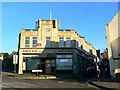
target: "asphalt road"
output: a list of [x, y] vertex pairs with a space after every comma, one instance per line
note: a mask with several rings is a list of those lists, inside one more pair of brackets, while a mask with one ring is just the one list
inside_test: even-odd
[[64, 79], [60, 80], [62, 79], [59, 79], [55, 80], [57, 79], [53, 80], [40, 80], [26, 79], [21, 79], [13, 77], [7, 77], [3, 76], [2, 79], [2, 88], [94, 88], [89, 86], [84, 82], [80, 82], [72, 80], [69, 80], [69, 81], [65, 79], [64, 81]]

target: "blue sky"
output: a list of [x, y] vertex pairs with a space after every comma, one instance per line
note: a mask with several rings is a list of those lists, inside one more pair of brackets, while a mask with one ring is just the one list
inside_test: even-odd
[[18, 49], [18, 36], [22, 28], [35, 28], [35, 21], [39, 19], [49, 19], [49, 15], [50, 9], [52, 12], [52, 19], [58, 19], [60, 22], [60, 28], [71, 28], [76, 30], [80, 35], [85, 37], [85, 40], [92, 44], [96, 49], [101, 49], [102, 52], [107, 46], [107, 43], [105, 37], [106, 36], [105, 29], [105, 25], [110, 22], [113, 17], [118, 11], [118, 3], [116, 2], [83, 2], [74, 2], [76, 3], [70, 2], [59, 2], [57, 3], [53, 2], [49, 3], [45, 2], [35, 2], [37, 3], [29, 2], [13, 2], [3, 2], [2, 5], [2, 52], [6, 52], [10, 53], [13, 51], [17, 51]]

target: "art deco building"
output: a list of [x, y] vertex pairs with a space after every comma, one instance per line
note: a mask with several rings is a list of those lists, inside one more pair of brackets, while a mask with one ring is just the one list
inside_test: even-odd
[[36, 25], [37, 25], [35, 29], [22, 29], [19, 36], [19, 61], [18, 68], [19, 68], [18, 72], [19, 74], [23, 74], [26, 71], [30, 71], [34, 69], [36, 69], [37, 66], [40, 66], [38, 67], [44, 71], [42, 72], [48, 74], [55, 73], [79, 73], [83, 72], [89, 67], [93, 67], [97, 64], [95, 63], [97, 59], [95, 58], [97, 57], [96, 53], [96, 49], [90, 44], [74, 30], [72, 29], [61, 29], [59, 26], [59, 21], [57, 20], [38, 20]]
[[108, 46], [108, 51], [110, 66], [110, 70], [111, 76], [118, 79], [119, 78], [120, 80], [120, 10], [113, 18], [110, 22], [110, 23], [106, 25], [106, 31]]

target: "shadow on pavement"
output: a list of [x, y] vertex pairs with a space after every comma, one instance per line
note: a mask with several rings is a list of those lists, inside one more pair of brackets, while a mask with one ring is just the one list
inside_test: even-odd
[[97, 77], [96, 76], [94, 80], [91, 81], [95, 81], [104, 82], [113, 82], [120, 83], [120, 80], [109, 77], [103, 76], [99, 77], [100, 78]]
[[86, 82], [93, 77], [85, 77], [81, 74], [56, 74], [56, 78], [58, 79], [65, 80], [69, 80], [67, 81], [72, 80], [79, 82]]
[[5, 72], [14, 73], [14, 69], [13, 68], [5, 67], [7, 68], [3, 67], [2, 66], [2, 71]]

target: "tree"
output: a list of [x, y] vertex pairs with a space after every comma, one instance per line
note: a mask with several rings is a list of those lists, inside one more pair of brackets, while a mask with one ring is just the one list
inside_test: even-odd
[[102, 55], [102, 60], [108, 60], [108, 50], [107, 49], [105, 50], [104, 51]]
[[18, 54], [16, 53], [18, 52], [14, 51], [9, 55], [13, 55]]
[[3, 55], [4, 59], [8, 59], [6, 58], [10, 55], [7, 53], [0, 53]]

